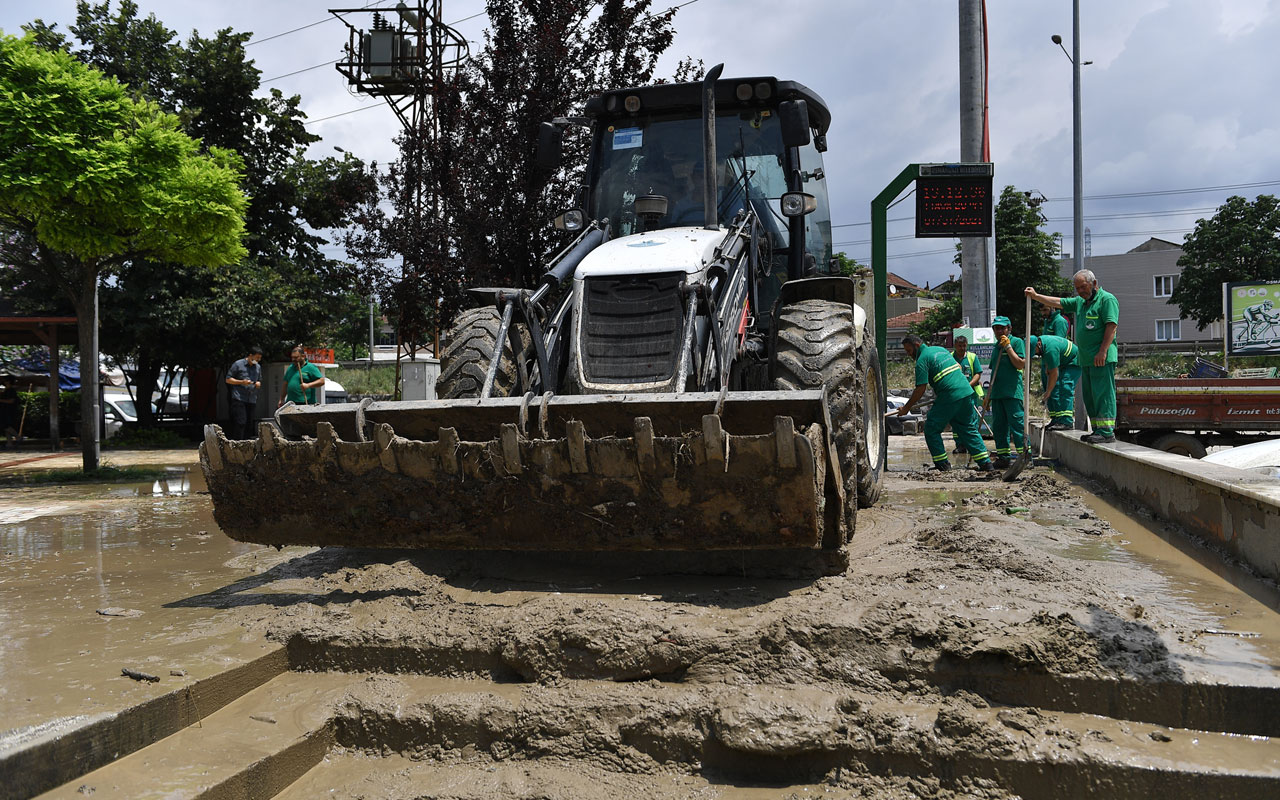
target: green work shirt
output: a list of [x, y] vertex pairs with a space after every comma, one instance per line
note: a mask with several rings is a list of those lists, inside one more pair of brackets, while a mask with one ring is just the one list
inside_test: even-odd
[[[994, 377], [989, 389], [992, 399], [999, 399], [1010, 398], [1023, 399], [1022, 372], [1015, 367], [1004, 349], [997, 344], [989, 365], [993, 372]], [[1026, 357], [1025, 344], [1021, 338], [1010, 336], [1010, 341], [1015, 353], [1024, 358]]]
[[[962, 359], [954, 353], [952, 354], [956, 361], [961, 365], [962, 371], [965, 375], [967, 379], [971, 381], [974, 375], [980, 375], [982, 371], [982, 366], [980, 361], [973, 351], [967, 351]], [[976, 385], [972, 384], [976, 395], [980, 400], [983, 396], [983, 390], [980, 382]]]
[[1039, 340], [1043, 345], [1042, 364], [1046, 370], [1058, 369], [1062, 366], [1074, 365], [1076, 354], [1076, 348], [1070, 339], [1056, 335], [1042, 335]]
[[[1087, 303], [1082, 297], [1061, 298], [1062, 311], [1076, 314], [1076, 334], [1078, 347], [1077, 362], [1081, 367], [1090, 367], [1094, 365], [1094, 359], [1103, 341], [1106, 323], [1118, 323], [1118, 302], [1114, 295], [1099, 288]], [[1115, 363], [1119, 359], [1114, 338], [1106, 352], [1105, 363]]]
[[1068, 337], [1069, 324], [1067, 320], [1059, 310], [1051, 308], [1052, 316], [1045, 320], [1042, 330], [1042, 334], [1047, 336]]
[[319, 368], [310, 362], [304, 362], [300, 372], [295, 364], [291, 364], [286, 369], [284, 377], [287, 389], [287, 399], [297, 404], [315, 404], [316, 389], [314, 387], [303, 390], [300, 385], [304, 382], [311, 382], [323, 378], [323, 374]]
[[939, 346], [923, 346], [916, 360], [915, 374], [917, 386], [928, 383], [932, 386], [938, 400], [945, 401], [961, 400], [974, 396], [973, 388], [969, 384], [960, 365], [948, 350]]

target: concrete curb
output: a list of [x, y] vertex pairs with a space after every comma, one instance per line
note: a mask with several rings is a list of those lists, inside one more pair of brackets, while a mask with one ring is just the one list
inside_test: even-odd
[[[1074, 472], [1102, 481], [1122, 495], [1137, 502], [1164, 519], [1176, 523], [1207, 542], [1221, 547], [1268, 577], [1280, 581], [1280, 482], [1251, 472], [1200, 461], [1119, 441], [1104, 446], [1083, 443], [1078, 432], [1051, 431], [1044, 439], [1044, 454]], [[1033, 441], [1039, 441], [1039, 431], [1033, 433]]]

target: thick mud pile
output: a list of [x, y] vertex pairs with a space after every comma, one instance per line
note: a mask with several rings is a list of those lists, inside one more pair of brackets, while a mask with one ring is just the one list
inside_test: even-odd
[[[1133, 782], [1115, 766], [1118, 739], [1141, 741], [1137, 752], [1182, 788], [1197, 785], [1194, 775], [1174, 769], [1178, 756], [1146, 753], [1172, 739], [1153, 725], [1277, 736], [1280, 726], [1250, 711], [1248, 693], [1203, 689], [1202, 614], [1166, 595], [1160, 576], [1130, 561], [1081, 558], [1078, 553], [1113, 535], [1109, 525], [1092, 514], [1069, 483], [1037, 468], [1012, 485], [957, 470], [938, 482], [891, 475], [882, 507], [861, 513], [847, 571], [834, 577], [782, 579], [628, 574], [627, 561], [569, 566], [522, 557], [517, 563], [417, 553], [328, 549], [288, 559], [258, 553], [262, 574], [191, 601], [236, 610], [246, 625], [286, 644], [297, 669], [377, 673], [349, 694], [337, 714], [337, 739], [351, 757], [401, 758], [402, 767], [359, 789], [359, 796], [532, 797], [627, 797], [736, 796], [723, 785], [808, 785], [803, 795], [905, 798], [1083, 796], [1101, 785], [1142, 794], [1158, 784]], [[476, 691], [422, 697], [414, 682], [420, 675], [472, 678]], [[419, 796], [409, 791], [425, 763], [470, 778]], [[1086, 713], [1124, 719], [1123, 732], [1089, 722]], [[515, 784], [512, 764], [524, 764]]]

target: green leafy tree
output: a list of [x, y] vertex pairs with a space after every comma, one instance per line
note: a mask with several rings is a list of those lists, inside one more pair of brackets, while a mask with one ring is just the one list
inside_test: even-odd
[[1178, 265], [1182, 268], [1181, 279], [1168, 303], [1177, 305], [1182, 316], [1195, 320], [1199, 330], [1222, 318], [1222, 284], [1227, 282], [1280, 280], [1280, 201], [1273, 195], [1259, 195], [1253, 203], [1240, 196], [1233, 196], [1220, 206], [1212, 218], [1197, 220], [1195, 229], [1186, 238]]
[[996, 271], [996, 314], [1009, 316], [1015, 336], [1025, 330], [1026, 314], [1025, 287], [1033, 286], [1043, 293], [1060, 296], [1070, 293], [1070, 282], [1061, 277], [1056, 256], [1057, 247], [1053, 237], [1042, 229], [1045, 220], [1039, 209], [1040, 202], [1032, 198], [1031, 193], [1019, 191], [1014, 186], [1005, 186], [994, 211]]
[[[44, 47], [64, 50], [126, 83], [133, 95], [152, 99], [181, 118], [183, 129], [207, 148], [225, 148], [242, 156], [245, 188], [250, 197], [246, 215], [246, 259], [214, 274], [180, 264], [133, 259], [121, 265], [116, 279], [102, 289], [104, 350], [134, 363], [139, 395], [149, 396], [165, 366], [224, 366], [257, 344], [275, 358], [292, 341], [314, 341], [324, 327], [343, 314], [344, 298], [358, 283], [354, 266], [326, 256], [320, 231], [343, 226], [364, 190], [365, 166], [355, 157], [307, 159], [302, 150], [319, 138], [306, 130], [299, 97], [273, 91], [259, 97], [260, 73], [244, 52], [250, 34], [223, 29], [208, 38], [193, 32], [184, 42], [152, 15], [140, 18], [136, 3], [125, 0], [113, 11], [111, 3], [79, 2], [71, 39], [39, 19], [26, 27]], [[145, 427], [153, 422], [150, 404], [139, 403], [139, 420]]]
[[97, 468], [97, 326], [99, 278], [131, 260], [151, 259], [216, 268], [243, 258], [244, 214], [247, 202], [239, 187], [240, 163], [234, 153], [215, 147], [201, 154], [198, 142], [181, 131], [177, 117], [162, 111], [154, 102], [133, 99], [120, 83], [82, 64], [63, 51], [43, 50], [31, 39], [0, 35], [0, 180], [7, 189], [0, 197], [0, 219], [30, 234], [40, 255], [58, 253], [56, 258], [40, 259], [41, 266], [73, 304], [78, 318], [82, 373], [82, 418], [93, 434], [82, 436], [85, 469]]

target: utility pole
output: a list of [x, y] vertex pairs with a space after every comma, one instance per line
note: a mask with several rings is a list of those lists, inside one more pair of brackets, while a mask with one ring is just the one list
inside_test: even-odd
[[[443, 222], [448, 213], [438, 192], [429, 190], [423, 155], [426, 148], [440, 138], [440, 122], [435, 98], [448, 76], [469, 57], [469, 46], [464, 36], [442, 21], [442, 0], [419, 0], [411, 5], [400, 1], [394, 9], [361, 8], [329, 9], [349, 28], [349, 41], [336, 67], [354, 91], [384, 99], [400, 119], [409, 143], [404, 165], [404, 203], [410, 227], [419, 233], [431, 229], [435, 238], [426, 248], [416, 248], [420, 252], [402, 253], [401, 281], [411, 284], [422, 282], [426, 269], [424, 249], [437, 255], [448, 251]], [[413, 359], [424, 331], [408, 329], [402, 319], [397, 326], [396, 393], [399, 397], [401, 352], [404, 348]], [[370, 27], [366, 30], [351, 22], [348, 17], [372, 15]], [[384, 11], [395, 11], [395, 17], [384, 16]], [[372, 314], [370, 359], [372, 355]]]
[[[965, 162], [990, 162], [987, 130], [985, 32], [985, 0], [959, 0], [960, 145], [960, 161]], [[987, 327], [994, 317], [995, 280], [993, 248], [994, 238], [979, 238], [961, 237], [962, 315], [968, 327]]]

